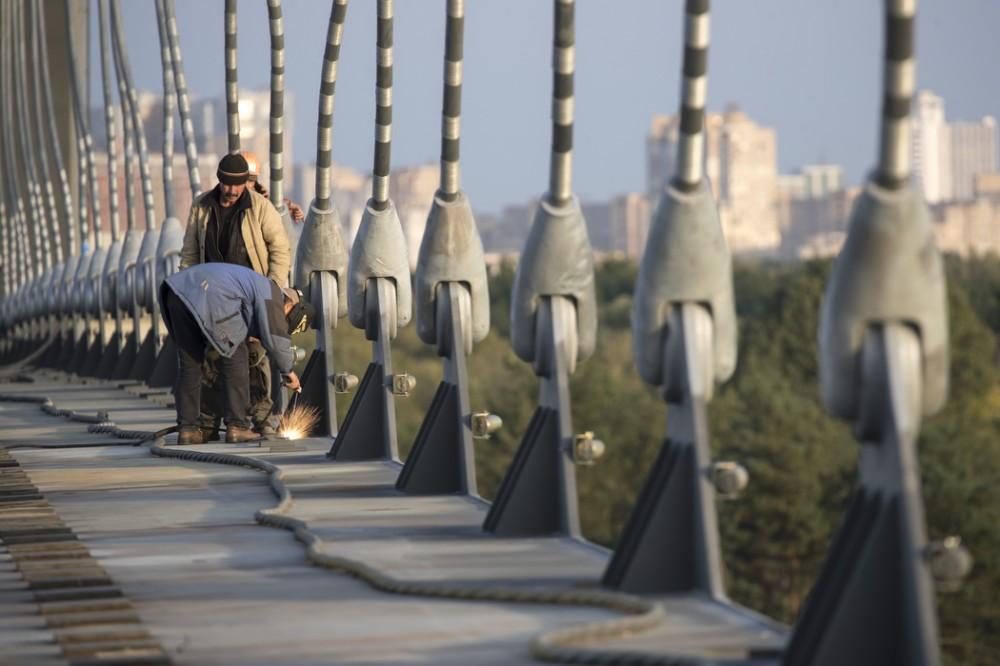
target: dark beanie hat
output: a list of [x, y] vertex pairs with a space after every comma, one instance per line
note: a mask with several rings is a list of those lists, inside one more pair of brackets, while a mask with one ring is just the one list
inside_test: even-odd
[[249, 167], [245, 158], [241, 155], [239, 153], [226, 155], [220, 160], [217, 173], [218, 180], [222, 183], [228, 185], [238, 185], [246, 183], [249, 178]]

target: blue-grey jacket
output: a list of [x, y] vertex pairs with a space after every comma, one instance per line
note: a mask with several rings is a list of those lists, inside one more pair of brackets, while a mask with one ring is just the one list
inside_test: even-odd
[[165, 306], [166, 289], [170, 289], [185, 305], [199, 325], [207, 340], [225, 357], [231, 357], [240, 343], [250, 335], [258, 338], [283, 374], [292, 371], [293, 359], [287, 323], [283, 309], [284, 295], [274, 282], [243, 266], [225, 263], [205, 263], [186, 268], [165, 279], [160, 289], [160, 304], [168, 329], [174, 330]]

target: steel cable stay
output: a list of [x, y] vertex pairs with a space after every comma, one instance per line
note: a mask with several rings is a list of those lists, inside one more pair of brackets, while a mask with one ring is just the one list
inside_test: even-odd
[[[79, 204], [81, 233], [86, 233], [86, 206], [83, 201], [89, 191], [83, 185], [82, 172], [86, 171], [86, 181], [89, 185], [91, 223], [90, 236], [93, 244], [92, 251], [80, 261], [69, 298], [74, 314], [79, 320], [76, 324], [77, 340], [70, 359], [65, 367], [72, 372], [79, 372], [99, 351], [103, 343], [99, 336], [102, 316], [98, 306], [98, 293], [100, 289], [100, 272], [106, 260], [107, 246], [102, 226], [102, 213], [96, 159], [90, 127], [89, 110], [84, 108], [83, 97], [76, 64], [79, 51], [76, 47], [69, 0], [65, 4], [68, 59], [66, 64], [70, 74], [70, 92], [80, 154], [81, 188], [79, 194], [81, 200]], [[96, 318], [96, 332], [91, 321], [91, 317]], [[89, 53], [83, 59], [89, 63]]]
[[131, 291], [128, 279], [137, 259], [143, 233], [137, 229], [135, 199], [137, 150], [133, 115], [130, 111], [128, 95], [119, 52], [115, 37], [113, 0], [108, 0], [109, 20], [105, 25], [108, 31], [108, 41], [117, 85], [119, 108], [122, 120], [123, 136], [123, 165], [126, 226], [117, 263], [109, 269], [113, 272], [113, 294], [118, 341], [116, 358], [102, 363], [98, 371], [98, 377], [113, 379], [123, 378], [119, 369], [133, 360], [135, 350], [132, 344], [133, 338], [129, 329], [134, 330], [136, 322], [133, 318], [131, 326], [126, 327]]
[[[70, 74], [70, 86], [72, 97], [72, 106], [77, 133], [80, 137], [81, 171], [85, 169], [89, 186], [91, 223], [89, 231], [93, 249], [104, 246], [105, 242], [101, 220], [102, 208], [97, 173], [97, 163], [88, 113], [84, 106], [82, 93], [76, 64], [79, 51], [76, 47], [74, 33], [69, 16], [71, 11], [70, 0], [66, 0], [65, 6], [68, 47], [68, 59], [67, 68]], [[85, 217], [82, 213], [86, 207], [82, 205], [77, 207], [81, 212], [81, 231], [84, 236], [87, 232]], [[86, 190], [80, 189], [81, 200]], [[89, 67], [89, 53], [86, 58]]]
[[[52, 87], [45, 27], [45, 12], [44, 3], [30, 3], [34, 29], [33, 60], [36, 64], [36, 84], [40, 90], [43, 110], [42, 115], [47, 118], [46, 129], [47, 144], [53, 155], [53, 169], [58, 175], [65, 214], [64, 218], [68, 240], [68, 249], [65, 255], [81, 254], [83, 242], [82, 229], [78, 229], [73, 223], [75, 210], [71, 195], [70, 185], [56, 127], [54, 106], [52, 96]], [[78, 230], [81, 234], [78, 238]]]
[[35, 49], [33, 14], [27, 9], [27, 3], [19, 3], [16, 20], [18, 35], [16, 51], [18, 57], [19, 105], [24, 118], [23, 128], [26, 154], [29, 158], [29, 166], [34, 172], [39, 222], [38, 227], [41, 231], [43, 264], [40, 270], [40, 275], [35, 284], [30, 313], [35, 323], [33, 338], [39, 342], [51, 339], [55, 332], [57, 313], [53, 296], [64, 271], [62, 237], [54, 189], [52, 184], [41, 114], [38, 62], [30, 57]]
[[[34, 329], [29, 310], [33, 295], [32, 290], [36, 267], [40, 265], [31, 261], [33, 244], [37, 246], [37, 239], [29, 233], [25, 201], [28, 201], [27, 210], [32, 208], [32, 196], [23, 173], [19, 179], [18, 169], [10, 168], [4, 170], [8, 176], [9, 192], [14, 201], [10, 207], [12, 211], [12, 222], [13, 250], [17, 267], [17, 292], [10, 300], [9, 310], [15, 323], [11, 328], [13, 334], [9, 353], [24, 352], [30, 343]], [[16, 95], [14, 50], [15, 46], [14, 25], [14, 3], [5, 3], [3, 7], [5, 20], [2, 45], [4, 80], [4, 141], [7, 165], [18, 164], [16, 156], [19, 145], [16, 136], [14, 101]]]
[[[37, 101], [39, 125], [45, 117], [44, 130], [45, 139], [40, 153], [48, 168], [47, 151], [51, 151], [53, 157], [47, 183], [50, 188], [54, 172], [59, 181], [63, 212], [62, 223], [56, 225], [54, 233], [61, 249], [62, 231], [66, 232], [67, 247], [60, 260], [61, 268], [54, 276], [49, 290], [50, 308], [55, 314], [50, 329], [56, 337], [55, 343], [39, 363], [55, 367], [66, 367], [60, 361], [69, 361], [75, 340], [76, 318], [70, 315], [72, 308], [70, 298], [73, 282], [82, 259], [82, 238], [77, 237], [84, 232], [77, 227], [68, 177], [64, 162], [55, 121], [55, 112], [52, 97], [50, 69], [48, 59], [48, 46], [44, 27], [45, 17], [43, 4], [30, 3], [30, 22], [33, 30], [32, 49], [35, 95]], [[85, 191], [85, 180], [81, 178], [81, 198]], [[54, 208], [56, 214], [52, 220], [59, 221], [58, 211]], [[81, 169], [81, 176], [85, 176], [85, 171]]]
[[393, 374], [390, 341], [396, 337], [398, 329], [408, 324], [412, 314], [412, 291], [406, 242], [396, 209], [389, 195], [393, 67], [393, 0], [378, 0], [376, 33], [375, 132], [372, 194], [366, 205], [350, 254], [347, 285], [348, 311], [352, 325], [365, 331], [366, 338], [372, 342], [372, 358], [360, 383], [338, 435], [328, 454], [332, 460], [397, 460], [399, 455], [396, 429], [395, 396], [407, 396], [415, 385], [415, 378], [405, 373]]
[[[13, 325], [7, 322], [15, 316], [14, 305], [18, 290], [22, 283], [21, 265], [18, 249], [20, 243], [18, 217], [19, 197], [16, 184], [13, 180], [12, 168], [4, 168], [2, 176], [3, 198], [0, 202], [2, 217], [0, 224], [3, 234], [3, 266], [1, 267], [4, 283], [4, 297], [0, 307], [0, 312], [4, 317], [2, 329], [9, 335], [13, 332]], [[0, 147], [5, 164], [14, 164], [10, 155], [10, 142], [8, 130], [10, 116], [6, 111], [6, 101], [9, 100], [7, 68], [7, 48], [0, 44], [0, 92], [3, 96], [3, 117], [0, 121]], [[8, 5], [4, 4], [0, 9], [0, 37], [7, 43], [6, 33]], [[2, 350], [7, 351], [7, 341]]]
[[226, 111], [228, 139], [228, 152], [232, 154], [240, 151], [240, 124], [239, 111], [237, 29], [237, 5], [236, 0], [225, 0], [224, 9], [224, 48]]
[[320, 420], [316, 435], [334, 437], [338, 435], [336, 393], [349, 391], [357, 382], [357, 378], [347, 373], [336, 374], [334, 359], [334, 331], [340, 318], [347, 315], [347, 285], [348, 251], [343, 235], [341, 219], [331, 193], [331, 173], [333, 146], [333, 123], [336, 81], [348, 0], [332, 0], [321, 75], [318, 110], [315, 197], [309, 207], [296, 252], [293, 284], [300, 288], [316, 309], [316, 346], [301, 376], [302, 394], [300, 400], [320, 410]]
[[[100, 353], [80, 371], [103, 378], [109, 378], [118, 360], [124, 340], [122, 313], [119, 303], [117, 279], [123, 244], [121, 233], [118, 169], [118, 139], [111, 79], [112, 71], [108, 0], [98, 0], [98, 25], [105, 123], [111, 239], [100, 274], [99, 285], [97, 291], [97, 306], [99, 325]], [[113, 317], [113, 332], [108, 332], [107, 313]], [[130, 198], [130, 184], [126, 178], [126, 200]], [[130, 144], [129, 133], [125, 132], [124, 143], [127, 148]], [[127, 169], [129, 152], [125, 159]], [[127, 121], [127, 113], [123, 119]]]
[[[5, 211], [10, 215], [4, 217], [4, 226], [7, 231], [7, 243], [9, 261], [5, 261], [4, 272], [9, 275], [10, 284], [14, 290], [19, 290], [28, 279], [26, 260], [27, 252], [23, 249], [27, 240], [23, 227], [24, 208], [21, 196], [20, 186], [13, 168], [3, 168]], [[11, 87], [11, 69], [10, 46], [13, 41], [9, 33], [13, 23], [10, 19], [11, 3], [4, 3], [0, 9], [3, 21], [2, 32], [3, 42], [0, 46], [0, 73], [2, 77], [3, 110], [2, 131], [4, 162], [9, 165], [17, 164], [14, 156], [12, 122], [13, 113], [10, 108], [13, 98]], [[5, 306], [9, 308], [11, 317], [15, 315], [14, 311], [19, 294], [15, 292], [11, 293]]]
[[[180, 70], [179, 49], [176, 63], [172, 44], [178, 41], [175, 34], [172, 41], [166, 13], [166, 0], [155, 0], [156, 16], [160, 47], [163, 90], [163, 181], [165, 216], [155, 251], [154, 266], [149, 270], [148, 295], [153, 321], [151, 335], [155, 357], [146, 375], [146, 381], [151, 387], [162, 388], [172, 386], [176, 370], [176, 349], [170, 338], [161, 341], [159, 307], [157, 293], [160, 285], [165, 278], [179, 270], [179, 255], [183, 242], [184, 228], [175, 211], [173, 176], [174, 134], [173, 117], [176, 101], [180, 96], [174, 72]], [[181, 116], [186, 156], [196, 152], [193, 140], [193, 133], [184, 129], [184, 120], [190, 112], [184, 111]], [[191, 180], [192, 194], [196, 196], [196, 180]], [[197, 179], [197, 168], [192, 172], [189, 168], [189, 177]], [[178, 101], [177, 108], [182, 107]]]
[[[145, 232], [140, 232], [132, 226], [123, 249], [118, 271], [119, 306], [131, 310], [132, 332], [110, 377], [118, 379], [140, 379], [148, 376], [154, 363], [157, 349], [155, 337], [158, 332], [158, 310], [155, 291], [157, 250], [159, 240], [146, 141], [138, 108], [138, 102], [130, 68], [121, 17], [120, 0], [111, 0], [111, 37], [119, 83], [119, 91], [123, 111], [130, 119], [129, 125], [134, 134], [133, 144], [137, 149], [146, 227]], [[148, 325], [143, 321], [145, 312], [152, 315], [152, 321]], [[135, 183], [127, 177], [130, 192]]]
[[[59, 177], [59, 171], [49, 160], [48, 153], [53, 144], [52, 137], [47, 130], [55, 120], [45, 107], [42, 90], [41, 57], [39, 51], [39, 32], [37, 26], [37, 6], [33, 3], [25, 3], [27, 8], [26, 31], [22, 40], [20, 49], [22, 61], [25, 65], [24, 75], [27, 79], [29, 68], [31, 73], [31, 86], [25, 84], [26, 96], [25, 105], [29, 112], [29, 126], [35, 130], [30, 142], [37, 148], [40, 187], [44, 186], [44, 197], [47, 213], [48, 233], [51, 239], [49, 266], [53, 271], [49, 284], [62, 279], [62, 265], [68, 255], [72, 253], [72, 241], [68, 252], [64, 247], [62, 229], [67, 226], [62, 223], [65, 217], [60, 216], [55, 193], [54, 180]], [[61, 194], [68, 197], [68, 185], [63, 174]]]
[[[66, 205], [69, 194], [69, 185], [60, 155], [57, 169], [55, 157], [59, 151], [51, 108], [46, 108], [44, 90], [49, 85], [42, 75], [42, 59], [39, 46], [40, 36], [37, 5], [29, 3], [25, 31], [25, 41], [31, 44], [24, 46], [24, 63], [31, 62], [31, 86], [26, 105], [35, 121], [32, 142], [37, 146], [39, 172], [44, 184], [47, 219], [50, 224], [51, 250], [50, 265], [40, 285], [38, 298], [47, 316], [40, 317], [42, 326], [39, 332], [41, 338], [56, 338], [47, 353], [38, 360], [40, 365], [48, 364], [51, 356], [60, 356], [66, 332], [64, 309], [66, 304], [63, 296], [67, 274], [75, 273], [77, 257], [74, 251], [76, 226], [65, 216], [72, 213], [72, 204]], [[55, 195], [54, 178], [61, 179], [62, 215]], [[65, 248], [63, 239], [63, 231], [67, 233]], [[49, 150], [53, 153], [53, 161], [49, 161]]]
[[162, 174], [164, 197], [165, 219], [176, 218], [173, 183], [174, 121], [177, 93], [175, 83], [170, 45], [164, 12], [163, 0], [155, 0], [155, 5], [160, 48], [163, 94], [163, 158]]
[[31, 237], [35, 239], [33, 246], [33, 255], [34, 263], [32, 271], [36, 290], [43, 273], [51, 266], [52, 252], [49, 234], [49, 212], [42, 192], [37, 163], [34, 154], [32, 135], [32, 121], [27, 106], [26, 63], [24, 43], [25, 38], [22, 5], [20, 1], [12, 3], [13, 40], [11, 47], [13, 55], [14, 106], [16, 123], [18, 128], [18, 144], [20, 149], [21, 163], [25, 165], [25, 176], [31, 213], [40, 221], [36, 228], [31, 229]]
[[289, 284], [295, 270], [294, 261], [296, 254], [298, 233], [292, 221], [289, 209], [285, 202], [284, 191], [284, 153], [285, 45], [284, 26], [281, 0], [266, 0], [267, 6], [270, 41], [270, 71], [269, 146], [269, 197], [279, 214], [289, 239], [292, 261], [289, 278]]
[[594, 278], [593, 254], [579, 202], [572, 193], [572, 146], [574, 113], [575, 33], [575, 0], [554, 0], [552, 54], [552, 136], [548, 191], [540, 201], [518, 265], [511, 297], [511, 340], [515, 353], [531, 366], [539, 381], [539, 398], [537, 407], [484, 522], [484, 530], [501, 536], [535, 536], [555, 534], [582, 538], [578, 509], [575, 464], [591, 464], [603, 451], [603, 444], [590, 433], [573, 434], [569, 380], [577, 364], [594, 353], [597, 330], [597, 311]]
[[106, 0], [107, 21], [101, 24], [107, 29], [107, 45], [110, 50], [117, 91], [118, 109], [122, 124], [123, 160], [125, 207], [125, 234], [122, 255], [119, 260], [120, 266], [122, 258], [130, 255], [136, 231], [135, 186], [136, 146], [133, 119], [129, 107], [129, 101], [113, 25], [113, 0]]
[[483, 412], [472, 413], [465, 357], [472, 352], [473, 343], [482, 341], [489, 332], [489, 292], [482, 244], [470, 204], [460, 185], [459, 155], [465, 0], [448, 0], [446, 7], [446, 19], [441, 134], [440, 185], [433, 201], [421, 243], [415, 277], [415, 305], [418, 335], [424, 343], [435, 346], [437, 353], [443, 360], [443, 376], [395, 486], [403, 492], [425, 494], [454, 493], [478, 495], [475, 468], [473, 437], [484, 438], [501, 426], [500, 417]]
[[746, 469], [734, 462], [713, 463], [710, 456], [707, 406], [715, 384], [725, 382], [735, 370], [737, 351], [736, 318], [730, 257], [715, 202], [704, 172], [704, 117], [707, 94], [707, 63], [710, 13], [708, 0], [688, 0], [685, 5], [679, 137], [675, 171], [654, 215], [636, 283], [632, 322], [633, 350], [637, 370], [644, 381], [660, 388], [667, 405], [667, 437], [642, 487], [604, 575], [603, 584], [628, 591], [642, 590], [660, 593], [700, 593], [714, 599], [725, 600], [715, 495], [735, 496], [748, 482]]
[[[911, 184], [909, 109], [916, 82], [914, 43], [916, 0], [884, 0], [883, 99], [877, 169], [854, 204], [845, 243], [833, 267], [821, 305], [819, 328], [819, 376], [822, 402], [830, 414], [853, 423], [859, 445], [858, 482], [845, 518], [792, 633], [783, 661], [787, 664], [891, 663], [938, 664], [941, 659], [935, 604], [934, 571], [948, 572], [940, 581], [955, 585], [971, 568], [971, 557], [956, 536], [928, 543], [917, 453], [917, 438], [922, 420], [940, 410], [947, 400], [949, 365], [946, 284], [942, 259], [935, 246], [930, 212], [921, 192]], [[893, 585], [882, 584], [886, 570], [897, 574]]]
[[155, 230], [157, 226], [152, 184], [152, 179], [150, 174], [147, 144], [138, 108], [138, 99], [132, 78], [121, 15], [121, 0], [111, 0], [111, 36], [112, 46], [115, 53], [116, 69], [119, 75], [119, 89], [123, 103], [123, 113], [127, 111], [131, 121], [137, 153], [146, 227], [149, 230]]
[[192, 201], [202, 192], [198, 166], [198, 155], [190, 109], [190, 105], [183, 65], [182, 55], [173, 0], [158, 0], [158, 6], [162, 2], [162, 18], [160, 12], [156, 15], [165, 25], [171, 57], [171, 66], [173, 70], [173, 79], [176, 87], [177, 105], [181, 121], [182, 134], [185, 150]]

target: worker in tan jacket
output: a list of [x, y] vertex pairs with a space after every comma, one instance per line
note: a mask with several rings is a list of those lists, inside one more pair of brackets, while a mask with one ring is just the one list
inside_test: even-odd
[[[290, 244], [279, 214], [267, 198], [253, 190], [249, 161], [241, 154], [230, 154], [221, 159], [217, 173], [219, 184], [196, 199], [192, 205], [181, 253], [181, 269], [204, 263], [219, 262], [241, 265], [275, 281], [280, 286], [287, 288], [291, 265]], [[270, 361], [259, 341], [250, 337], [248, 344], [250, 371], [250, 417], [255, 430], [263, 434], [272, 434], [275, 425], [272, 410]], [[219, 374], [219, 356], [210, 349], [204, 359], [202, 380], [206, 387], [201, 393], [202, 398], [200, 422], [204, 441], [213, 441], [219, 438], [219, 427], [222, 411], [221, 396], [217, 382]]]
[[288, 286], [291, 263], [290, 244], [279, 214], [269, 200], [248, 187], [249, 169], [246, 159], [240, 155], [226, 155], [220, 162], [218, 173], [219, 185], [196, 199], [192, 206], [181, 252], [180, 268], [215, 261], [242, 265], [276, 281], [282, 287]]

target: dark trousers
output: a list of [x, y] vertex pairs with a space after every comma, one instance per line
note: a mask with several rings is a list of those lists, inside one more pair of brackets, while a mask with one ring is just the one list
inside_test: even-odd
[[[196, 430], [199, 426], [202, 381], [201, 376], [207, 341], [197, 322], [184, 304], [168, 287], [166, 291], [165, 305], [169, 319], [169, 329], [176, 345], [178, 357], [178, 370], [174, 390], [179, 430]], [[223, 386], [223, 406], [226, 425], [247, 428], [252, 426], [248, 415], [250, 398], [248, 350], [245, 341], [236, 348], [232, 357], [219, 359], [219, 368]]]

